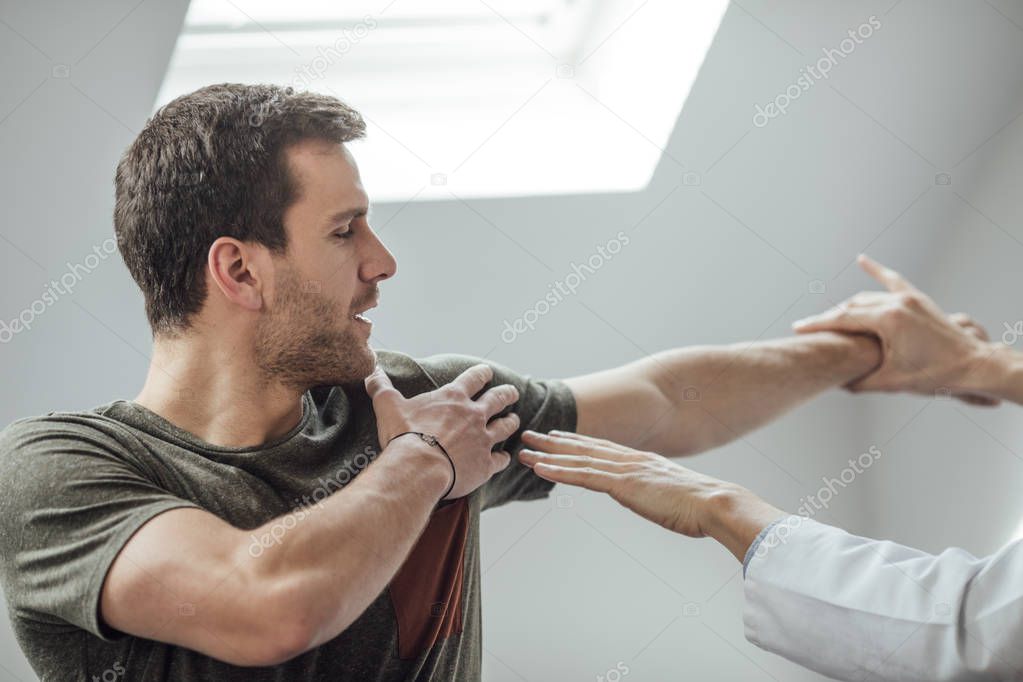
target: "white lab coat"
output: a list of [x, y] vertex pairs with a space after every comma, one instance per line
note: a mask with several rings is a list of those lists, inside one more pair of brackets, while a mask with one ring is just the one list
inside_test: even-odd
[[1013, 542], [989, 557], [979, 559], [960, 549], [949, 549], [936, 556], [890, 542], [861, 538], [804, 517], [790, 516], [772, 527], [752, 550], [746, 566], [744, 624], [748, 641], [816, 671], [841, 680], [927, 680], [1023, 680], [1023, 541]]

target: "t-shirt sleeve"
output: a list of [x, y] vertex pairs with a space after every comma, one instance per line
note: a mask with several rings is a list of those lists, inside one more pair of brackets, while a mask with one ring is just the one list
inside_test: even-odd
[[518, 389], [519, 400], [509, 411], [515, 411], [520, 416], [520, 427], [510, 438], [496, 448], [508, 451], [513, 459], [507, 468], [490, 479], [482, 488], [482, 509], [495, 507], [511, 501], [538, 499], [548, 496], [553, 484], [535, 475], [532, 470], [518, 461], [518, 453], [522, 448], [521, 433], [528, 429], [540, 432], [552, 430], [575, 431], [577, 420], [575, 399], [567, 385], [558, 380], [539, 380], [522, 375], [491, 361], [463, 355], [435, 355], [418, 362], [437, 385], [444, 385], [475, 364], [486, 363], [494, 369], [494, 378], [488, 387], [509, 383]]
[[101, 588], [112, 561], [137, 529], [157, 514], [176, 507], [195, 507], [199, 505], [171, 494], [154, 483], [155, 476], [147, 472], [138, 452], [132, 452], [131, 436], [92, 417], [53, 416], [17, 421], [0, 434], [0, 574], [11, 617], [25, 619], [44, 627], [66, 628], [70, 624], [107, 640], [116, 640], [123, 634], [102, 623], [99, 611]]

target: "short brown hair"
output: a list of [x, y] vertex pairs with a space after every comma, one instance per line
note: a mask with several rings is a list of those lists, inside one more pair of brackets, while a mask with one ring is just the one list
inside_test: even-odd
[[365, 124], [359, 113], [336, 98], [282, 86], [227, 83], [207, 86], [169, 102], [154, 114], [118, 162], [115, 179], [114, 226], [120, 253], [144, 296], [147, 316], [154, 333], [174, 334], [188, 328], [191, 317], [201, 309], [206, 293], [204, 273], [209, 247], [220, 236], [262, 244], [277, 253], [288, 247], [282, 215], [298, 197], [298, 187], [289, 173], [284, 152], [289, 145], [310, 138], [342, 143], [365, 136]]

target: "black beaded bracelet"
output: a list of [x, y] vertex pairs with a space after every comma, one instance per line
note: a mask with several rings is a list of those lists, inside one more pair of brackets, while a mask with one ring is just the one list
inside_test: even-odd
[[408, 431], [396, 435], [389, 440], [388, 444], [398, 438], [407, 435], [413, 435], [417, 436], [427, 444], [439, 448], [448, 460], [452, 470], [452, 480], [448, 488], [439, 500], [443, 501], [450, 493], [454, 487], [457, 475], [455, 464], [447, 451], [434, 435], [415, 431]]

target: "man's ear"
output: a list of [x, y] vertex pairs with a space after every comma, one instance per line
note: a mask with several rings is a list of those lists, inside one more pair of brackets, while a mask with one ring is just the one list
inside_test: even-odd
[[213, 281], [228, 301], [247, 310], [256, 311], [261, 310], [268, 283], [267, 278], [270, 272], [268, 252], [257, 244], [246, 243], [230, 237], [220, 237], [213, 242], [208, 253], [208, 270]]

